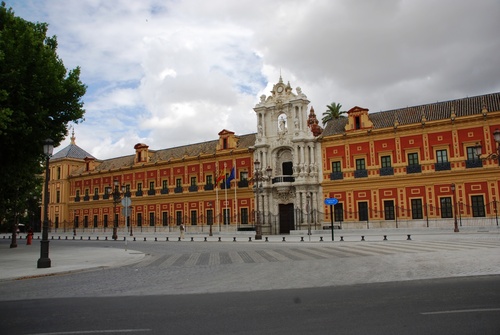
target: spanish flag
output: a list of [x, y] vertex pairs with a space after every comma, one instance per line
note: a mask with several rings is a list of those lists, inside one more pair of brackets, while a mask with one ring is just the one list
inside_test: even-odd
[[214, 186], [218, 187], [219, 183], [225, 178], [226, 173], [225, 169], [223, 170], [222, 170], [216, 180], [215, 184], [217, 184]]

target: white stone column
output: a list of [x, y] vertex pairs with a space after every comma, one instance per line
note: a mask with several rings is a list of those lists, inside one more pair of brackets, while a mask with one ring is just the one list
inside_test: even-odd
[[298, 177], [299, 173], [299, 146], [295, 144], [294, 147], [293, 167], [293, 172], [295, 177]]
[[304, 144], [300, 144], [300, 165], [299, 163], [300, 171], [300, 176], [303, 176], [305, 171], [305, 167], [304, 163], [305, 157], [304, 148], [305, 150]]

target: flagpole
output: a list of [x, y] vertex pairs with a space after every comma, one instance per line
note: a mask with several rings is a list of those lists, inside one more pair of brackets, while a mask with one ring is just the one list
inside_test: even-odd
[[[225, 196], [224, 211], [223, 215], [224, 219], [224, 226], [226, 222], [225, 223], [227, 212], [227, 178], [225, 174], [226, 174], [226, 170], [227, 166], [226, 162], [224, 162], [224, 184]], [[226, 232], [227, 230], [228, 226], [227, 228], [226, 226]]]
[[220, 206], [218, 198], [218, 191], [219, 183], [222, 179], [225, 183], [225, 173], [226, 163], [224, 163], [224, 169], [223, 173], [219, 173], [219, 165], [217, 162], [217, 169], [216, 167], [217, 172], [216, 187], [217, 188], [216, 191], [217, 210], [219, 213], [217, 221], [219, 229], [219, 233], [221, 231], [220, 220]]
[[236, 229], [238, 232], [238, 213], [237, 194], [237, 181], [236, 177], [237, 175], [236, 164], [235, 161], [233, 167], [235, 172], [234, 177], [235, 186], [234, 187], [234, 214], [236, 222]]
[[215, 207], [216, 213], [217, 223], [220, 233], [220, 222], [219, 211], [219, 207], [218, 188], [218, 184], [219, 168], [217, 163], [216, 170], [216, 179], [215, 183], [216, 191], [216, 209]]
[[219, 214], [219, 206], [218, 193], [218, 189], [216, 186], [216, 210], [217, 224], [219, 228], [219, 233], [220, 231], [220, 226], [219, 219], [220, 221]]

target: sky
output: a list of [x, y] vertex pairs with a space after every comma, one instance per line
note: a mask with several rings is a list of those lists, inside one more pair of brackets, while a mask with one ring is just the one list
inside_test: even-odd
[[[58, 54], [68, 69], [81, 67], [81, 81], [88, 86], [83, 100], [85, 111], [84, 121], [73, 126], [77, 145], [99, 159], [103, 159], [134, 154], [134, 144], [143, 143], [156, 150], [217, 139], [219, 131], [226, 129], [242, 135], [256, 132], [256, 116], [253, 110], [262, 94], [269, 95], [272, 87], [281, 77], [295, 89], [300, 87], [309, 100], [319, 119], [329, 103], [340, 103], [345, 111], [357, 105], [375, 112], [491, 93], [500, 91], [500, 1], [495, 0], [240, 0], [4, 0], [17, 16], [33, 22], [49, 23], [48, 36], [57, 35]], [[70, 144], [69, 136], [54, 152]]]

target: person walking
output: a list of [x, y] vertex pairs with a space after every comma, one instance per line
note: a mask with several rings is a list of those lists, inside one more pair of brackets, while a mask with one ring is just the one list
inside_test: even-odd
[[32, 229], [30, 228], [28, 232], [26, 240], [27, 240], [27, 245], [31, 245], [32, 243], [33, 236], [34, 234]]
[[183, 224], [181, 224], [180, 227], [180, 235], [181, 239], [184, 239], [185, 228]]

